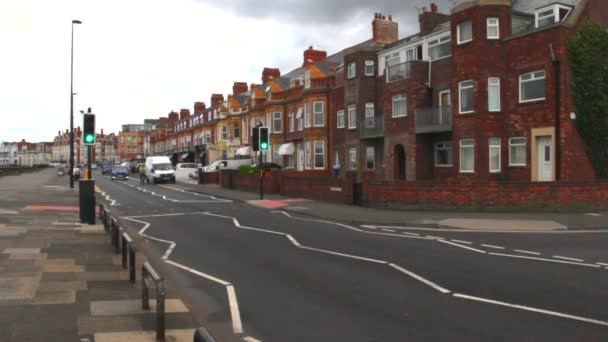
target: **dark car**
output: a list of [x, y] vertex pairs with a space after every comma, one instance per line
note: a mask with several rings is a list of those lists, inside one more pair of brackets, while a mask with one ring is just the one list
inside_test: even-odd
[[102, 174], [107, 174], [111, 173], [113, 166], [113, 162], [111, 161], [104, 161], [102, 164]]
[[128, 174], [128, 167], [124, 166], [114, 166], [112, 167], [111, 176], [112, 180], [120, 179], [125, 180], [129, 179]]

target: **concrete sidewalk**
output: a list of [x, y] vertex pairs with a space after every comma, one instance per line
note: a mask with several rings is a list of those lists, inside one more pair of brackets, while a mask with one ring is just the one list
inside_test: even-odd
[[[141, 311], [141, 297], [140, 276], [138, 272], [136, 285], [129, 283], [127, 271], [122, 269], [119, 255], [112, 254], [108, 236], [101, 225], [83, 225], [79, 223], [78, 211], [74, 209], [77, 204], [77, 192], [66, 187], [67, 178], [55, 176], [55, 172], [51, 170], [33, 174], [2, 177], [0, 181], [0, 193], [5, 194], [0, 200], [0, 341], [154, 341], [155, 321], [155, 311]], [[166, 318], [166, 341], [192, 341], [194, 331], [199, 325], [188, 310], [167, 283]], [[143, 261], [143, 253], [137, 253], [138, 271]], [[154, 302], [154, 290], [151, 290], [151, 302]]]
[[341, 221], [357, 225], [386, 225], [431, 228], [445, 228], [500, 231], [507, 230], [529, 230], [540, 231], [544, 230], [585, 229], [608, 229], [608, 212], [596, 213], [553, 213], [543, 212], [539, 213], [527, 212], [520, 213], [514, 212], [507, 213], [447, 211], [424, 211], [380, 209], [300, 199], [293, 201], [295, 199], [277, 195], [265, 195], [265, 201], [260, 202], [258, 193], [248, 192], [223, 188], [213, 184], [199, 185], [192, 181], [178, 182], [178, 186], [190, 190], [228, 199], [244, 201], [254, 205], [294, 212], [318, 218]]

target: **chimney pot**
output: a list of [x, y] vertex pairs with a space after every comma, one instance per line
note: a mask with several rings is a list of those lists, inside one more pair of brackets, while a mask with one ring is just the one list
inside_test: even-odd
[[432, 4], [431, 2], [431, 12], [434, 13], [438, 13], [438, 8], [437, 4], [433, 2]]
[[422, 13], [427, 13], [427, 8], [426, 7], [422, 7]]

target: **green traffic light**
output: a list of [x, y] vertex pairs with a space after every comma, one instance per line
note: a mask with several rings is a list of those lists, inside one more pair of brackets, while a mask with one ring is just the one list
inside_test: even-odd
[[264, 142], [260, 144], [261, 149], [266, 150], [268, 149], [268, 144]]
[[85, 142], [88, 143], [92, 143], [94, 140], [94, 136], [91, 134], [87, 135], [85, 137]]

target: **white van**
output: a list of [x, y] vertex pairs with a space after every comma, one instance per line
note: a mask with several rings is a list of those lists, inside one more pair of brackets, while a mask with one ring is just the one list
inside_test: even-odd
[[175, 183], [176, 181], [175, 172], [172, 166], [171, 162], [169, 158], [165, 156], [155, 156], [153, 157], [147, 157], [145, 164], [145, 173], [148, 184], [150, 182], [156, 183], [163, 182], [170, 182]]
[[222, 169], [231, 170], [238, 170], [240, 166], [245, 165], [249, 166], [254, 165], [253, 159], [242, 159], [226, 160], [218, 159], [213, 163], [209, 166], [203, 167], [203, 172], [216, 172]]

